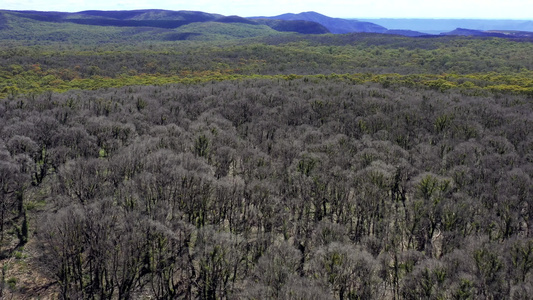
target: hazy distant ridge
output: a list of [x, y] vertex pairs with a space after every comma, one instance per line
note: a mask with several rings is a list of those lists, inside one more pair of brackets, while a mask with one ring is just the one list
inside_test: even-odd
[[433, 34], [439, 34], [445, 32], [449, 32], [458, 28], [467, 28], [473, 30], [487, 31], [492, 30], [503, 30], [526, 31], [533, 31], [533, 21], [529, 20], [506, 20], [472, 19], [401, 19], [383, 18], [381, 19], [358, 19], [361, 20], [371, 22], [389, 28], [413, 30]]

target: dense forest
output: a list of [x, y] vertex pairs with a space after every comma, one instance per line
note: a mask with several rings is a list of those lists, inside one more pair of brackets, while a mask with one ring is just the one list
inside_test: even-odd
[[[0, 102], [0, 299], [530, 299], [533, 286], [533, 44], [527, 40], [451, 36], [416, 38], [366, 33], [310, 35], [287, 33], [250, 34], [250, 24], [189, 24], [202, 32], [204, 40], [168, 40], [169, 32], [145, 40], [146, 33], [112, 41], [104, 36], [132, 30], [109, 26], [98, 29], [77, 24], [65, 28], [65, 35], [24, 35], [14, 40], [12, 31], [0, 29]], [[173, 34], [200, 37], [184, 30]], [[230, 28], [239, 29], [227, 40]], [[87, 35], [74, 36], [81, 27]], [[49, 41], [42, 36], [64, 38]]]

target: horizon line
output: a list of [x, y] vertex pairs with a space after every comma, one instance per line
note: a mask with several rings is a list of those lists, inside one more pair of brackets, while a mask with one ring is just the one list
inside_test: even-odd
[[[241, 16], [242, 17], [246, 18], [261, 17], [273, 17], [285, 14], [298, 14], [312, 12], [324, 15], [325, 16], [333, 18], [348, 19], [348, 20], [353, 19], [381, 20], [386, 19], [403, 20], [407, 19], [414, 20], [490, 20], [513, 21], [533, 21], [533, 17], [529, 19], [525, 18], [518, 18], [504, 17], [500, 18], [482, 17], [430, 17], [408, 16], [364, 16], [342, 17], [331, 16], [315, 11], [302, 11], [297, 13], [289, 12], [271, 16], [261, 15]], [[200, 12], [223, 15], [221, 13], [202, 11], [204, 10], [184, 9], [177, 10], [161, 8], [149, 8], [127, 9], [89, 9], [77, 11], [46, 10], [24, 9], [4, 9], [0, 8], [0, 11], [30, 12], [47, 12], [51, 13], [55, 12], [64, 13], [80, 13], [88, 11], [136, 11], [151, 10], [172, 11], [176, 12], [183, 11]], [[223, 16], [239, 16], [241, 15], [232, 14]]]

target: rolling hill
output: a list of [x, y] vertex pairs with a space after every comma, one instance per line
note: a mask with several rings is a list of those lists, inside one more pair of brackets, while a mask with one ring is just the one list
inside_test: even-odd
[[295, 14], [289, 13], [271, 17], [254, 17], [250, 19], [254, 19], [258, 18], [265, 19], [288, 20], [301, 20], [315, 22], [320, 24], [327, 28], [332, 33], [341, 34], [355, 32], [364, 32], [383, 33], [387, 31], [387, 28], [381, 26], [373, 23], [354, 20], [350, 20], [338, 18], [333, 18], [314, 12], [301, 12], [303, 13]]
[[266, 18], [264, 19], [256, 19], [253, 20], [260, 24], [264, 24], [278, 31], [285, 32], [296, 32], [304, 34], [319, 34], [330, 33], [329, 29], [321, 24], [316, 22], [303, 20], [286, 20], [270, 19]]
[[[0, 10], [0, 40], [21, 41], [75, 42], [81, 39], [90, 40], [96, 43], [130, 41], [161, 41], [190, 39], [201, 40], [214, 40], [274, 35], [284, 32], [294, 32], [304, 34], [316, 34], [329, 33], [328, 29], [317, 23], [309, 21], [281, 20], [253, 20], [235, 16], [226, 16], [195, 11], [142, 10], [122, 11], [101, 11], [95, 10], [72, 13], [62, 12], [18, 11]], [[184, 31], [193, 27], [193, 31]]]

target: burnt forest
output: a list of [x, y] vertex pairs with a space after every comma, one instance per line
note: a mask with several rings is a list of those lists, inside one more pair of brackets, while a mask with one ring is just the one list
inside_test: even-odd
[[0, 10], [0, 299], [532, 299], [533, 282], [533, 39], [525, 35], [427, 35], [415, 37], [386, 33], [378, 25], [361, 22], [358, 32], [338, 34], [318, 23], [304, 20], [229, 17], [198, 12], [152, 10], [143, 11], [59, 13]]

